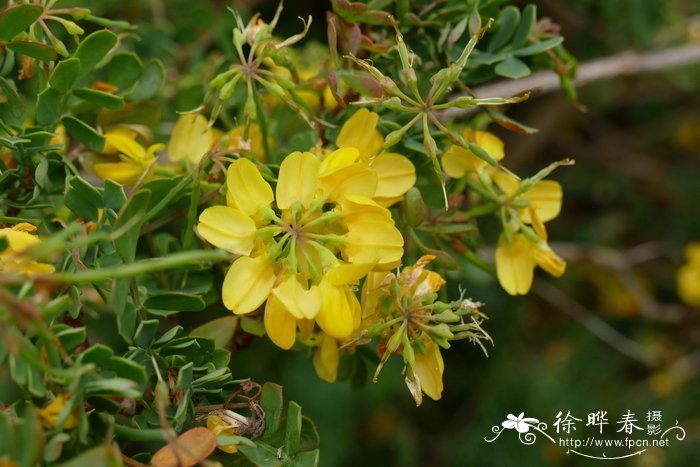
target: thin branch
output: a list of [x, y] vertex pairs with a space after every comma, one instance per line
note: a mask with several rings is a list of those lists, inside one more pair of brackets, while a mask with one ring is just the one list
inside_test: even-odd
[[[700, 63], [700, 43], [692, 43], [660, 50], [644, 52], [630, 51], [625, 51], [618, 54], [589, 61], [578, 65], [574, 83], [578, 86], [583, 86], [592, 82], [610, 79], [620, 76], [626, 76], [665, 71], [690, 65]], [[551, 92], [560, 88], [559, 76], [552, 71], [541, 71], [525, 78], [514, 80], [504, 80], [472, 89], [477, 98], [500, 97], [508, 97], [521, 94], [529, 90], [537, 89], [541, 93]], [[444, 118], [452, 119], [470, 114], [475, 109], [461, 109], [453, 108], [447, 110], [442, 114]], [[454, 96], [454, 98], [463, 97], [462, 93]]]
[[560, 309], [579, 322], [600, 339], [619, 352], [639, 362], [648, 367], [656, 367], [658, 362], [654, 358], [650, 357], [642, 346], [635, 341], [627, 337], [582, 305], [554, 286], [541, 279], [535, 279], [532, 288], [533, 292], [551, 304]]

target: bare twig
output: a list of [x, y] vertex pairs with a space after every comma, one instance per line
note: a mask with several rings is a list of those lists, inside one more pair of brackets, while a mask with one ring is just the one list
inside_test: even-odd
[[[644, 52], [630, 51], [625, 51], [618, 54], [585, 62], [578, 66], [574, 83], [578, 86], [583, 86], [591, 82], [609, 79], [616, 77], [671, 70], [700, 62], [700, 43], [692, 43], [660, 50]], [[552, 71], [541, 71], [522, 79], [497, 81], [491, 84], [474, 88], [473, 92], [478, 98], [499, 97], [508, 97], [524, 93], [526, 91], [536, 89], [541, 93], [551, 92], [559, 89], [559, 76]], [[443, 117], [449, 119], [461, 117], [469, 114], [474, 109], [461, 109], [453, 108], [444, 111]], [[455, 98], [463, 96], [459, 93]]]
[[585, 307], [554, 286], [540, 279], [535, 279], [531, 290], [546, 301], [563, 311], [583, 325], [596, 336], [616, 350], [648, 367], [656, 367], [658, 362], [648, 354], [640, 344], [625, 336]]
[[649, 291], [634, 269], [635, 265], [654, 259], [666, 256], [667, 242], [655, 241], [641, 244], [623, 251], [619, 251], [597, 245], [579, 245], [567, 243], [553, 243], [552, 247], [567, 260], [590, 261], [609, 268], [616, 273], [625, 287], [635, 298], [639, 304], [641, 315], [648, 319], [667, 322], [679, 322], [683, 316], [683, 308], [675, 305], [659, 303]]

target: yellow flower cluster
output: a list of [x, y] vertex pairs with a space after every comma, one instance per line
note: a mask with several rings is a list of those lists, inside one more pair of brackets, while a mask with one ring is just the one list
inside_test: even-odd
[[0, 238], [7, 242], [7, 247], [0, 251], [0, 273], [13, 274], [20, 274], [30, 276], [53, 273], [55, 269], [52, 265], [41, 263], [27, 257], [25, 253], [29, 249], [40, 242], [40, 239], [31, 233], [37, 230], [36, 226], [26, 223], [20, 223], [10, 228], [6, 228], [0, 229]]
[[[199, 217], [198, 234], [212, 245], [239, 255], [226, 274], [222, 294], [224, 305], [236, 314], [248, 314], [265, 304], [264, 324], [269, 337], [279, 347], [287, 349], [294, 344], [298, 327], [303, 339], [310, 338], [315, 322], [325, 334], [335, 339], [346, 339], [359, 325], [361, 317], [360, 305], [351, 287], [371, 270], [387, 270], [399, 265], [403, 252], [403, 239], [387, 209], [379, 203], [388, 204], [408, 190], [415, 180], [414, 169], [403, 175], [383, 172], [380, 165], [384, 154], [373, 157], [379, 147], [368, 147], [365, 140], [367, 128], [363, 126], [354, 135], [358, 146], [346, 145], [353, 137], [352, 125], [341, 130], [343, 145], [323, 158], [309, 152], [293, 152], [282, 161], [274, 191], [252, 161], [241, 158], [228, 165], [226, 182], [226, 205], [209, 207]], [[398, 155], [387, 155], [400, 158], [413, 168], [409, 161]], [[381, 137], [375, 127], [370, 135]]]
[[[491, 168], [483, 160], [464, 148], [453, 146], [443, 155], [442, 163], [446, 174], [454, 178], [469, 176], [481, 181], [485, 179], [485, 185], [495, 184], [498, 190], [497, 195], [504, 230], [498, 241], [495, 257], [498, 280], [503, 288], [511, 295], [526, 294], [532, 285], [534, 268], [539, 266], [552, 275], [559, 277], [565, 272], [566, 263], [554, 253], [547, 243], [547, 234], [544, 224], [558, 216], [562, 201], [562, 188], [558, 182], [550, 180], [521, 180], [500, 166]], [[500, 162], [504, 157], [504, 143], [492, 133], [467, 129], [463, 135], [464, 139], [478, 144], [494, 159]]]

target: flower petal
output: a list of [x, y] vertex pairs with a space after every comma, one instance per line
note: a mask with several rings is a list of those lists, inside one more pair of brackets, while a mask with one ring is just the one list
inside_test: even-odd
[[247, 215], [252, 216], [258, 213], [260, 204], [270, 205], [274, 199], [273, 193], [271, 187], [263, 178], [255, 164], [247, 159], [240, 158], [230, 164], [227, 173], [227, 188], [231, 195], [228, 199], [234, 202], [236, 207]]
[[283, 161], [280, 167], [278, 183], [276, 189], [276, 200], [278, 208], [283, 209], [289, 209], [294, 202], [299, 200], [303, 206], [308, 208], [316, 193], [318, 185], [318, 177], [320, 162], [316, 156], [308, 151], [303, 153], [298, 151], [288, 155]]
[[415, 352], [415, 362], [412, 366], [413, 371], [419, 379], [422, 391], [431, 398], [435, 400], [440, 400], [443, 387], [442, 377], [444, 369], [444, 363], [438, 346], [429, 338], [424, 339], [425, 345], [425, 353]]
[[173, 161], [179, 161], [187, 158], [191, 163], [196, 164], [211, 147], [213, 138], [213, 133], [206, 119], [201, 115], [197, 113], [188, 113], [180, 116], [177, 121], [173, 129], [170, 140], [168, 144], [168, 157]]
[[356, 283], [363, 277], [364, 277], [375, 267], [374, 263], [363, 264], [357, 263], [353, 264], [349, 263], [339, 263], [338, 265], [328, 271], [325, 276], [325, 280], [334, 285], [342, 285]]
[[236, 254], [243, 255], [249, 255], [254, 245], [256, 227], [254, 221], [248, 216], [237, 209], [226, 206], [213, 206], [204, 210], [199, 217], [199, 223], [197, 226], [197, 232], [208, 242], [217, 247]]
[[316, 317], [316, 321], [324, 332], [337, 339], [344, 339], [350, 336], [353, 331], [353, 311], [343, 290], [343, 286], [339, 286], [333, 285], [326, 281], [322, 281], [319, 286], [322, 299], [321, 307]]
[[[442, 162], [443, 168], [446, 174], [453, 178], [460, 178], [469, 172], [474, 172], [481, 169], [488, 164], [470, 151], [459, 146], [453, 145], [445, 153], [442, 158]], [[474, 142], [487, 152], [491, 157], [497, 161], [503, 159], [504, 155], [504, 144], [499, 138], [489, 132], [467, 129], [463, 132], [463, 136], [466, 141]]]
[[319, 181], [323, 196], [326, 196], [330, 201], [339, 202], [347, 195], [359, 195], [371, 198], [376, 194], [378, 180], [376, 172], [365, 165], [357, 163], [333, 172], [329, 175], [321, 177]]
[[321, 295], [317, 286], [312, 286], [307, 290], [301, 285], [295, 276], [290, 276], [276, 287], [272, 289], [272, 293], [286, 309], [290, 313], [296, 318], [301, 319], [313, 319], [317, 314], [321, 306]]
[[343, 124], [336, 140], [336, 146], [340, 148], [353, 147], [359, 149], [361, 158], [368, 158], [376, 154], [384, 143], [384, 138], [376, 129], [378, 121], [378, 114], [371, 112], [365, 108], [362, 108], [357, 111]]
[[403, 237], [393, 224], [389, 222], [369, 220], [371, 221], [359, 221], [348, 224], [348, 232], [345, 236], [344, 251], [348, 261], [354, 263], [377, 263], [378, 269], [385, 269], [391, 266], [403, 256]]
[[227, 309], [231, 310], [236, 314], [243, 314], [251, 312], [258, 308], [269, 296], [276, 277], [272, 267], [263, 257], [252, 258], [244, 256], [239, 258], [232, 264], [225, 277], [222, 289], [222, 296], [223, 302]]
[[339, 149], [332, 152], [325, 157], [321, 163], [319, 170], [319, 177], [326, 177], [339, 170], [352, 165], [356, 162], [360, 154], [358, 149], [352, 147]]
[[532, 255], [535, 262], [538, 265], [548, 273], [556, 277], [560, 277], [565, 272], [566, 266], [566, 262], [559, 257], [548, 245], [546, 242], [541, 242], [532, 248]]
[[[531, 202], [531, 206], [536, 212], [538, 217], [541, 222], [547, 222], [557, 217], [560, 211], [562, 203], [562, 187], [558, 182], [551, 180], [543, 180], [538, 182], [529, 190], [523, 194], [523, 198]], [[521, 214], [521, 218], [524, 222], [531, 223], [531, 217], [528, 210], [524, 210]]]
[[375, 197], [383, 197], [387, 198], [401, 196], [407, 192], [415, 183], [416, 179], [415, 168], [411, 161], [402, 155], [395, 153], [383, 153], [374, 159], [370, 166], [377, 172], [378, 182]]
[[324, 333], [319, 333], [318, 338], [319, 343], [313, 354], [313, 365], [318, 376], [323, 380], [331, 383], [336, 381], [337, 376], [337, 371], [339, 360], [339, 353], [336, 340], [332, 337]]
[[294, 344], [296, 337], [296, 326], [297, 320], [285, 307], [278, 298], [272, 295], [267, 302], [264, 315], [264, 325], [268, 336], [273, 343], [279, 347], [286, 350], [290, 349]]
[[110, 179], [123, 185], [133, 185], [141, 176], [145, 170], [146, 167], [136, 163], [120, 162], [116, 162], [112, 163], [98, 163], [93, 165], [91, 169], [100, 179], [105, 180]]
[[105, 146], [109, 152], [115, 151], [137, 162], [143, 162], [149, 159], [145, 148], [135, 141], [135, 132], [134, 134], [134, 138], [127, 136], [127, 133], [121, 131], [117, 132], [107, 132], [105, 135]]
[[501, 285], [510, 295], [525, 294], [529, 291], [533, 278], [534, 262], [532, 254], [533, 244], [521, 234], [514, 234], [512, 240], [509, 244], [504, 234], [502, 234], [499, 239], [495, 254], [497, 274], [498, 279]]

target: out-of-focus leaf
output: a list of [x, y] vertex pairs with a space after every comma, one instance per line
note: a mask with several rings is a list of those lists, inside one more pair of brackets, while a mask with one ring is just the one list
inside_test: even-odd
[[163, 84], [165, 79], [165, 69], [162, 63], [156, 59], [151, 59], [144, 65], [142, 73], [137, 85], [129, 95], [127, 100], [134, 101], [148, 99], [152, 98], [156, 94]]
[[102, 208], [103, 204], [103, 197], [101, 192], [79, 176], [72, 176], [67, 180], [64, 200], [66, 207], [72, 211], [75, 216], [84, 218], [93, 221], [97, 221], [98, 215], [98, 209]]
[[44, 125], [50, 124], [58, 120], [61, 114], [64, 102], [64, 96], [62, 93], [51, 87], [47, 87], [39, 94], [37, 104], [36, 119], [37, 123]]
[[51, 61], [57, 59], [57, 53], [53, 48], [45, 44], [33, 41], [14, 41], [5, 45], [15, 52], [43, 61]]
[[263, 386], [260, 398], [260, 403], [265, 413], [265, 429], [263, 435], [263, 439], [264, 439], [276, 432], [279, 428], [281, 421], [281, 416], [283, 405], [283, 396], [282, 387], [274, 383], [268, 382], [263, 385]]
[[103, 136], [98, 133], [95, 129], [82, 121], [72, 116], [66, 116], [61, 121], [69, 134], [88, 148], [96, 152], [101, 152], [104, 148], [105, 140]]
[[198, 311], [204, 309], [206, 305], [202, 297], [198, 295], [179, 292], [169, 292], [150, 296], [144, 303], [146, 309], [158, 311], [173, 311], [178, 312], [185, 311]]
[[80, 89], [73, 90], [74, 95], [92, 104], [112, 110], [119, 111], [124, 109], [124, 100], [122, 97], [101, 91], [87, 88]]
[[488, 44], [488, 52], [494, 52], [500, 50], [510, 39], [514, 35], [520, 19], [520, 11], [515, 6], [509, 5], [504, 8], [501, 11], [498, 18], [496, 29]]
[[239, 317], [235, 316], [226, 316], [224, 317], [218, 318], [203, 324], [197, 327], [190, 332], [190, 336], [198, 336], [208, 338], [213, 340], [217, 348], [223, 348], [231, 341], [238, 325]]
[[40, 17], [43, 12], [43, 7], [37, 4], [19, 4], [10, 7], [0, 12], [0, 41], [8, 41], [12, 39], [20, 33], [28, 28]]
[[530, 69], [524, 62], [511, 55], [496, 65], [494, 70], [498, 75], [509, 78], [515, 79], [527, 76], [531, 73]]
[[80, 59], [73, 57], [62, 61], [54, 68], [54, 69], [49, 79], [49, 85], [54, 89], [60, 93], [66, 93], [70, 91], [77, 78], [80, 71]]
[[84, 76], [95, 68], [96, 65], [105, 58], [118, 42], [117, 36], [109, 30], [104, 29], [95, 32], [84, 38], [76, 50], [75, 55], [80, 61], [80, 76]]
[[116, 444], [104, 445], [93, 448], [85, 452], [71, 460], [60, 465], [60, 467], [75, 467], [96, 466], [105, 467], [119, 467], [123, 466], [121, 459], [121, 454]]
[[131, 196], [127, 203], [121, 211], [120, 215], [115, 224], [115, 230], [128, 227], [126, 231], [115, 240], [115, 245], [117, 252], [125, 263], [133, 262], [136, 253], [136, 249], [146, 209], [152, 193], [149, 190], [141, 189]]
[[121, 93], [133, 86], [142, 74], [143, 66], [138, 56], [133, 53], [117, 53], [107, 66], [108, 82], [117, 87]]

